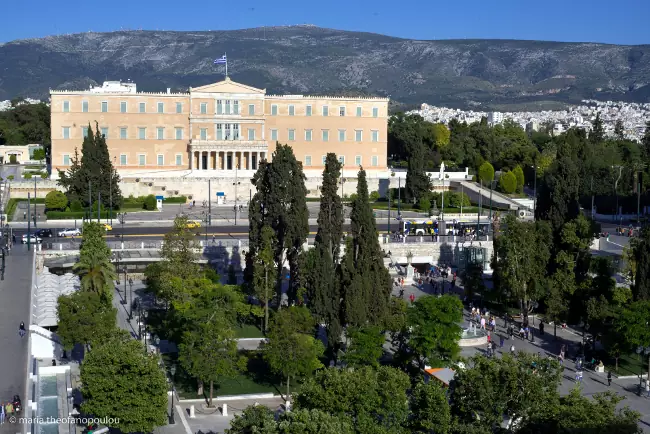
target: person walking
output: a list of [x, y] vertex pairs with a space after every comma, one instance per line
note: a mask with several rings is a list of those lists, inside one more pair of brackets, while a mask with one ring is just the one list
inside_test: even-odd
[[607, 379], [608, 383], [608, 387], [612, 386], [611, 385], [612, 379], [612, 375], [611, 371], [608, 371]]
[[513, 356], [515, 355], [515, 347], [514, 343], [513, 343], [510, 348], [510, 351]]
[[5, 418], [5, 410], [4, 403], [0, 403], [0, 424], [4, 424]]
[[646, 384], [645, 388], [646, 388], [647, 397], [650, 398], [650, 381], [646, 381], [646, 383], [644, 384]]
[[480, 322], [480, 328], [481, 330], [485, 330], [486, 328], [486, 322], [485, 317], [481, 317]]
[[542, 320], [540, 320], [539, 325], [539, 330], [540, 336], [544, 335], [544, 324]]
[[504, 342], [505, 340], [503, 335], [500, 335], [499, 342], [500, 340], [500, 348], [503, 348], [504, 344]]

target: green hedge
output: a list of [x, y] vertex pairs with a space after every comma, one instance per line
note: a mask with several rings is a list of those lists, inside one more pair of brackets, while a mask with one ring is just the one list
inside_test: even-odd
[[[126, 208], [135, 208], [140, 207], [144, 209], [144, 204], [147, 196], [142, 196], [136, 197], [130, 196], [122, 200], [122, 206]], [[178, 196], [176, 197], [165, 197], [163, 200], [164, 203], [173, 204], [179, 203], [183, 204], [187, 202], [187, 196]]]
[[[46, 213], [48, 220], [80, 219], [87, 217], [87, 212], [83, 211], [78, 212], [70, 211], [49, 211]], [[106, 211], [101, 211], [100, 215], [102, 219], [110, 218], [110, 212]], [[97, 219], [97, 214], [96, 210], [91, 215], [92, 219]], [[117, 218], [116, 216], [116, 212], [112, 212], [113, 218]]]

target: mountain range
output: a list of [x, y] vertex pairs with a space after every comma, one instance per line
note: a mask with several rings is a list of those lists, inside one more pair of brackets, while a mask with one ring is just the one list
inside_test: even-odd
[[376, 34], [322, 28], [310, 25], [299, 25], [224, 31], [120, 31], [104, 33], [82, 33], [12, 41], [0, 45], [0, 100], [22, 97], [47, 98], [49, 89], [84, 89], [107, 80], [133, 80], [141, 91], [163, 91], [168, 87], [178, 91], [221, 80], [224, 75], [223, 66], [213, 64], [214, 59], [227, 52], [229, 76], [234, 80], [260, 88], [266, 88], [268, 94], [359, 95], [390, 96], [394, 108], [412, 108], [422, 103], [460, 108], [508, 110], [555, 108], [585, 99], [650, 102], [650, 45], [627, 46], [592, 43], [575, 43], [511, 40], [412, 40]]

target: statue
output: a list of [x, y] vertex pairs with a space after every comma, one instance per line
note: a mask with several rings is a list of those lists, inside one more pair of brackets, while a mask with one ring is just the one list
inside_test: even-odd
[[444, 175], [445, 167], [444, 162], [441, 162], [440, 170], [439, 174], [439, 178], [440, 180], [444, 180]]

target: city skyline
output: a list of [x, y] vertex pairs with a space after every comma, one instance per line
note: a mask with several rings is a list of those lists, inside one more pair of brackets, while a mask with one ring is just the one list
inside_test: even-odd
[[[414, 15], [412, 8], [398, 9], [384, 1], [374, 2], [363, 0], [353, 3], [337, 1], [322, 5], [312, 4], [308, 6], [295, 0], [288, 0], [272, 5], [253, 0], [244, 3], [203, 5], [200, 14], [189, 14], [185, 5], [164, 0], [155, 4], [149, 0], [136, 3], [119, 0], [112, 2], [113, 7], [102, 11], [102, 21], [88, 20], [88, 10], [76, 0], [57, 5], [41, 0], [36, 0], [28, 4], [13, 4], [3, 10], [6, 19], [4, 27], [0, 31], [0, 43], [17, 40], [73, 33], [133, 30], [220, 31], [262, 27], [309, 24], [321, 27], [381, 34], [409, 39], [429, 40], [444, 39], [509, 39], [569, 42], [587, 42], [632, 45], [650, 44], [650, 37], [642, 20], [650, 11], [650, 4], [641, 0], [621, 0], [613, 10], [604, 0], [577, 0], [568, 4], [557, 0], [550, 0], [544, 4], [544, 14], [532, 5], [523, 5], [512, 0], [504, 0], [493, 8], [487, 8], [476, 0], [469, 0], [461, 4], [449, 4], [443, 9], [434, 4], [417, 5], [418, 13]], [[531, 26], [531, 19], [536, 22]]]

